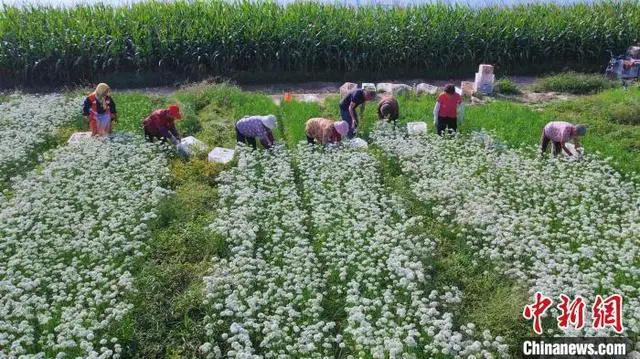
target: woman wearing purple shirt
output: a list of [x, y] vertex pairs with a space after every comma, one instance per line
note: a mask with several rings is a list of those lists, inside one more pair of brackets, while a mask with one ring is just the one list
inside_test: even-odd
[[254, 150], [257, 149], [256, 138], [257, 136], [259, 138], [264, 148], [270, 148], [275, 144], [275, 140], [272, 131], [277, 126], [276, 117], [273, 115], [269, 115], [265, 116], [246, 116], [238, 121], [235, 126], [237, 142], [246, 143], [250, 144]]
[[579, 137], [585, 135], [586, 131], [586, 126], [582, 124], [574, 125], [570, 123], [561, 121], [551, 121], [542, 130], [540, 148], [542, 154], [545, 153], [550, 142], [553, 142], [553, 155], [556, 156], [563, 150], [570, 156], [572, 156], [571, 151], [566, 147], [566, 143], [571, 139], [573, 140], [576, 150], [580, 147], [579, 142]]

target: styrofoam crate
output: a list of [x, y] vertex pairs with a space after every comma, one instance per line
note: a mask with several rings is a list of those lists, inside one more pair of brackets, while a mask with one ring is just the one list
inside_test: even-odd
[[393, 84], [392, 87], [392, 93], [395, 95], [407, 94], [413, 91], [413, 88], [410, 86], [406, 84]]
[[200, 151], [205, 151], [207, 148], [206, 144], [192, 136], [188, 136], [181, 139], [181, 143], [191, 149], [194, 149]]
[[409, 135], [415, 135], [422, 134], [427, 132], [427, 124], [424, 122], [410, 122], [408, 123], [407, 124], [407, 130]]
[[377, 92], [381, 92], [392, 93], [393, 91], [393, 84], [389, 83], [378, 83], [377, 85], [376, 83], [376, 88]]
[[494, 69], [492, 65], [486, 64], [483, 64], [479, 65], [479, 70], [478, 72], [482, 74], [487, 75], [493, 74]]
[[461, 83], [462, 96], [470, 96], [473, 94], [474, 84], [473, 82], [463, 81]]
[[421, 83], [416, 86], [416, 93], [418, 94], [425, 93], [432, 94], [436, 94], [438, 90], [438, 87], [436, 86], [424, 83]]
[[362, 89], [374, 91], [377, 91], [376, 85], [373, 83], [362, 83]]
[[563, 149], [562, 151], [563, 155], [568, 158], [572, 158], [570, 157], [576, 158], [580, 158], [583, 156], [584, 152], [583, 153], [583, 148], [576, 149], [574, 145], [571, 143], [566, 143], [565, 145], [570, 152], [571, 152], [573, 156], [569, 156]]
[[208, 161], [210, 162], [226, 164], [232, 160], [235, 154], [234, 150], [219, 147], [215, 147], [208, 155]]
[[340, 87], [340, 95], [341, 97], [345, 97], [349, 92], [358, 87], [356, 83], [346, 82]]
[[67, 143], [70, 144], [79, 141], [80, 139], [84, 139], [92, 137], [91, 136], [91, 132], [75, 132], [69, 138]]
[[364, 139], [358, 138], [354, 138], [349, 141], [349, 146], [353, 147], [354, 148], [368, 148], [368, 144], [367, 143]]

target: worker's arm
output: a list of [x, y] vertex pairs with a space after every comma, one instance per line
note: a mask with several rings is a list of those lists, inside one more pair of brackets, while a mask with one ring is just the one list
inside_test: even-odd
[[110, 102], [109, 104], [111, 115], [111, 117], [112, 121], [117, 122], [118, 122], [117, 115], [117, 111], [115, 101], [114, 103], [113, 98], [110, 98]]
[[179, 141], [180, 140], [180, 136], [178, 131], [175, 125], [173, 125], [173, 126], [169, 128], [168, 132], [172, 134], [171, 135]]
[[85, 98], [85, 100], [83, 104], [83, 114], [84, 116], [88, 116], [90, 112], [90, 102], [89, 98]]
[[366, 102], [364, 102], [361, 104], [360, 117], [363, 117], [364, 115], [365, 108]]
[[568, 154], [569, 156], [573, 156], [572, 152], [566, 147], [566, 142], [562, 142], [561, 145], [562, 149], [566, 152], [564, 153]]
[[354, 130], [357, 125], [357, 117], [355, 111], [356, 104], [355, 102], [351, 102], [349, 108], [349, 113], [351, 117], [352, 121], [352, 123], [351, 125]]

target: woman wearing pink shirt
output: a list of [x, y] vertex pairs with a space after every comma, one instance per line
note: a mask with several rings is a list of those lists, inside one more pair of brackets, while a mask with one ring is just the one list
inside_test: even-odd
[[556, 156], [563, 150], [570, 156], [572, 155], [571, 151], [566, 146], [566, 144], [571, 138], [576, 149], [580, 148], [579, 141], [579, 137], [584, 136], [586, 132], [586, 126], [582, 124], [574, 125], [570, 123], [561, 121], [552, 121], [545, 126], [542, 132], [540, 145], [542, 155], [546, 152], [549, 142], [553, 142], [553, 155]]

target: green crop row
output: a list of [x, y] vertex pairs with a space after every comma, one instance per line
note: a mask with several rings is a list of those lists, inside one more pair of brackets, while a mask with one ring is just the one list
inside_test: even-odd
[[231, 76], [238, 73], [274, 74], [318, 74], [375, 73], [412, 76], [417, 75], [451, 74], [474, 69], [480, 63], [488, 62], [497, 65], [499, 71], [514, 73], [572, 69], [593, 71], [604, 70], [610, 51], [621, 52], [640, 35], [640, 3], [629, 1], [562, 6], [552, 5], [533, 5], [474, 9], [466, 6], [428, 5], [401, 7], [354, 7], [306, 2], [283, 5], [272, 2], [178, 1], [169, 3], [147, 2], [119, 7], [102, 5], [67, 8], [0, 6], [0, 87], [23, 83], [70, 83], [95, 80], [118, 73], [158, 73], [192, 79], [214, 76]]

